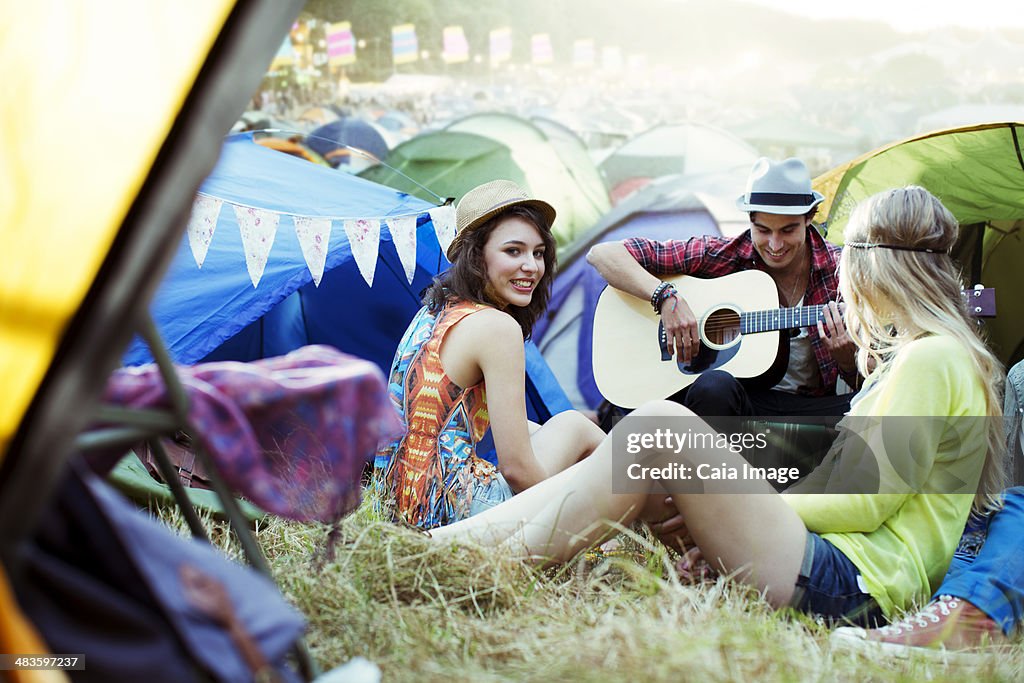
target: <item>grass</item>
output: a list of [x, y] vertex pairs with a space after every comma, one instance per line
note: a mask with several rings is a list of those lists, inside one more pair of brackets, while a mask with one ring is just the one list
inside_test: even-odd
[[[436, 543], [419, 534], [376, 519], [370, 502], [366, 502], [341, 524], [340, 538], [331, 561], [321, 561], [328, 528], [273, 519], [257, 527], [256, 533], [283, 593], [308, 618], [307, 642], [318, 665], [325, 671], [361, 654], [381, 667], [385, 681], [720, 681], [1016, 681], [1024, 678], [1024, 645], [1019, 639], [1012, 649], [979, 656], [964, 664], [946, 665], [924, 658], [875, 660], [829, 647], [828, 629], [805, 616], [774, 612], [756, 593], [723, 579], [694, 586], [678, 583], [667, 551], [642, 533], [624, 532], [621, 551], [609, 556], [591, 553], [554, 570], [532, 567], [491, 548]], [[207, 520], [215, 542], [236, 560], [241, 553], [223, 525]], [[158, 515], [184, 533], [185, 526], [176, 511], [163, 508]]]

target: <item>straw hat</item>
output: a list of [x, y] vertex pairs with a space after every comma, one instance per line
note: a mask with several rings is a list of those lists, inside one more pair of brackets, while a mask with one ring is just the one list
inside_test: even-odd
[[456, 209], [456, 219], [457, 233], [447, 250], [448, 261], [454, 261], [463, 244], [464, 236], [484, 224], [492, 218], [514, 206], [521, 205], [531, 206], [540, 212], [550, 227], [553, 223], [556, 215], [555, 209], [546, 202], [530, 197], [526, 191], [513, 181], [507, 180], [495, 180], [476, 187], [465, 194], [459, 202]]
[[766, 157], [760, 157], [754, 164], [748, 179], [746, 192], [736, 200], [737, 208], [746, 212], [758, 211], [777, 215], [798, 215], [805, 214], [824, 200], [824, 196], [816, 191], [812, 190], [810, 174], [803, 160], [793, 157], [777, 162]]

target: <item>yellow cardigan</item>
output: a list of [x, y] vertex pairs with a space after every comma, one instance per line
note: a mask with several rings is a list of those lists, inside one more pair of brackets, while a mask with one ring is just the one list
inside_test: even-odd
[[[868, 453], [871, 461], [866, 469], [878, 473], [877, 480], [868, 482], [875, 493], [785, 493], [783, 498], [798, 513], [809, 530], [820, 534], [848, 557], [859, 570], [867, 588], [888, 618], [918, 601], [927, 600], [944, 576], [967, 519], [986, 455], [986, 396], [982, 379], [971, 366], [967, 350], [952, 337], [930, 336], [912, 342], [869, 378], [842, 424], [853, 425], [845, 440], [841, 437], [827, 456], [819, 484], [831, 475], [828, 485], [811, 490], [850, 490], [850, 478], [842, 485], [836, 471], [850, 472], [849, 461]], [[907, 417], [941, 417], [957, 419], [908, 421]], [[888, 458], [879, 454], [888, 449]], [[850, 448], [852, 441], [862, 446]]]

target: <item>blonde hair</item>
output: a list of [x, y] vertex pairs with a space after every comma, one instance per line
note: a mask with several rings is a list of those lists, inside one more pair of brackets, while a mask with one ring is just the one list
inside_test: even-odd
[[944, 205], [924, 188], [911, 186], [881, 192], [859, 203], [851, 216], [845, 232], [846, 247], [841, 255], [840, 288], [847, 305], [846, 322], [850, 336], [858, 344], [857, 367], [866, 377], [871, 359], [878, 368], [892, 361], [906, 344], [925, 335], [946, 335], [957, 339], [968, 351], [974, 371], [982, 379], [987, 407], [986, 425], [988, 449], [974, 503], [977, 511], [999, 507], [1004, 480], [1001, 382], [990, 379], [1003, 373], [1002, 365], [985, 344], [961, 297], [961, 273], [949, 254], [959, 234], [959, 223]]

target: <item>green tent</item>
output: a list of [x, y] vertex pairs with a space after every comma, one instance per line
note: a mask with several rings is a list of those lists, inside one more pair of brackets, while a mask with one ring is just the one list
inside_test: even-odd
[[829, 171], [813, 181], [815, 188], [827, 197], [817, 215], [827, 216], [828, 238], [839, 245], [843, 243], [843, 232], [853, 207], [868, 196], [891, 187], [915, 184], [924, 187], [940, 198], [959, 220], [963, 232], [954, 254], [962, 265], [967, 286], [979, 283], [996, 288], [997, 317], [986, 322], [989, 341], [999, 357], [1007, 366], [1024, 358], [1024, 298], [1019, 295], [1024, 285], [1024, 123], [1004, 122], [949, 129], [904, 140], [873, 151]]
[[574, 148], [573, 143], [561, 132], [554, 140], [529, 121], [505, 114], [476, 114], [456, 121], [444, 130], [420, 135], [396, 147], [388, 156], [386, 164], [370, 168], [359, 174], [365, 178], [434, 201], [437, 195], [459, 199], [466, 192], [481, 183], [500, 178], [513, 180], [552, 204], [558, 214], [553, 230], [560, 247], [571, 243], [576, 235], [586, 231], [609, 207], [609, 201], [596, 169], [585, 152]]
[[459, 198], [476, 184], [475, 178], [503, 178], [526, 184], [526, 176], [512, 158], [511, 151], [499, 142], [474, 134], [437, 131], [419, 135], [399, 145], [388, 153], [386, 164], [371, 167], [361, 172], [360, 176], [432, 202], [445, 197]]
[[560, 247], [569, 244], [580, 234], [588, 230], [610, 207], [610, 202], [599, 172], [580, 142], [569, 137], [571, 132], [552, 123], [541, 125], [512, 115], [497, 113], [481, 113], [465, 117], [448, 125], [446, 130], [473, 133], [502, 142], [512, 150], [514, 159], [526, 172], [530, 189], [551, 203], [558, 212], [555, 231]]
[[[600, 163], [600, 169], [614, 201], [619, 201], [652, 179], [676, 174], [689, 175], [728, 172], [738, 169], [748, 170], [759, 155], [756, 149], [731, 133], [713, 126], [699, 123], [679, 123], [675, 124], [660, 124], [636, 136], [617, 149]], [[736, 195], [741, 193], [742, 188], [737, 188]]]

